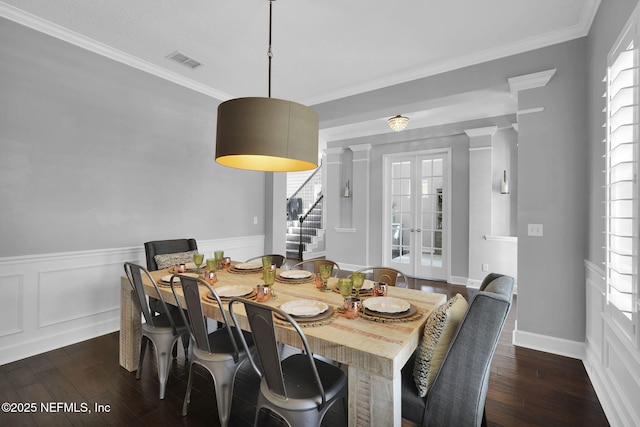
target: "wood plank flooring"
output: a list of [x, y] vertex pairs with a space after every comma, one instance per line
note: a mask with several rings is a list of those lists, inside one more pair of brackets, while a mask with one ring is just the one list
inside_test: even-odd
[[[173, 363], [165, 400], [158, 400], [158, 384], [153, 351], [147, 351], [141, 380], [135, 380], [135, 372], [128, 373], [118, 365], [118, 332], [107, 335], [8, 364], [0, 366], [0, 402], [14, 403], [14, 409], [22, 409], [21, 413], [0, 412], [0, 426], [190, 426], [219, 426], [212, 381], [202, 369], [197, 371], [188, 417], [181, 417], [181, 410], [188, 374], [181, 348]], [[492, 364], [486, 410], [489, 426], [608, 426], [607, 421], [581, 361], [512, 346], [511, 339], [517, 308], [516, 297]], [[259, 380], [246, 363], [237, 375], [230, 426], [251, 426], [253, 422]], [[436, 282], [417, 281], [417, 286], [423, 290], [444, 293], [450, 297], [459, 292], [468, 299], [474, 294], [473, 289]], [[342, 406], [339, 402], [327, 415], [322, 425], [334, 427], [346, 425]], [[283, 425], [276, 419], [263, 412], [259, 425], [272, 426]], [[17, 404], [36, 404], [30, 414]], [[96, 405], [102, 405], [102, 412], [96, 412]]]

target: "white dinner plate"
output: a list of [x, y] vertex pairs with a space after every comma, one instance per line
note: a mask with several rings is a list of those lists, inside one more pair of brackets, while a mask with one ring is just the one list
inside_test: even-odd
[[292, 300], [294, 301], [289, 301], [281, 305], [280, 309], [286, 313], [292, 316], [301, 317], [310, 317], [318, 315], [324, 312], [328, 309], [328, 305], [324, 302], [311, 300]]
[[235, 265], [235, 268], [239, 270], [255, 270], [260, 269], [262, 268], [262, 264], [256, 263], [239, 263]]
[[406, 311], [410, 309], [410, 304], [403, 300], [397, 298], [389, 297], [375, 297], [373, 298], [365, 299], [363, 303], [365, 308], [375, 312], [384, 313], [401, 313]]
[[[170, 274], [171, 275], [166, 275], [161, 278], [162, 282], [170, 283], [172, 275]], [[189, 277], [198, 278], [199, 276], [198, 274], [194, 273], [182, 273], [180, 274]], [[177, 277], [174, 279], [174, 283], [180, 283], [180, 279], [181, 278]]]
[[282, 278], [293, 279], [303, 279], [308, 278], [312, 276], [312, 273], [308, 271], [304, 270], [287, 270], [282, 272], [281, 271], [280, 275]]
[[363, 283], [362, 289], [364, 290], [368, 290], [373, 289], [373, 286], [375, 282], [371, 280], [365, 279]]
[[214, 288], [217, 294], [221, 297], [229, 298], [234, 297], [239, 297], [244, 296], [250, 294], [253, 290], [253, 288], [247, 286], [237, 285], [226, 285], [228, 286], [223, 286], [219, 288]]

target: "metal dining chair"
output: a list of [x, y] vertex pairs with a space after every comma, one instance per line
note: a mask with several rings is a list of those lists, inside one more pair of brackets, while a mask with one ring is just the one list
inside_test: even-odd
[[332, 277], [337, 277], [340, 271], [340, 268], [337, 262], [325, 259], [312, 259], [308, 260], [302, 261], [294, 265], [289, 269], [293, 270], [297, 269], [311, 271], [314, 273], [319, 273], [320, 265], [332, 265]]
[[389, 286], [408, 287], [408, 280], [406, 275], [399, 270], [389, 267], [368, 267], [357, 270], [357, 272], [365, 272], [365, 278], [372, 281], [385, 283]]
[[[160, 385], [159, 399], [164, 399], [170, 364], [171, 352], [176, 346], [177, 341], [182, 337], [187, 337], [183, 341], [185, 354], [188, 358], [188, 329], [181, 317], [175, 318], [167, 308], [167, 305], [161, 295], [156, 282], [145, 268], [136, 264], [125, 262], [124, 269], [127, 277], [136, 295], [142, 313], [146, 321], [142, 325], [142, 334], [139, 363], [136, 375], [136, 379], [140, 380], [145, 353], [148, 341], [152, 342], [155, 350], [158, 378]], [[162, 313], [154, 315], [149, 306], [145, 293], [142, 278], [144, 274], [154, 287], [159, 298], [157, 300], [162, 309]], [[174, 350], [173, 358], [177, 354]]]
[[[203, 367], [212, 375], [215, 392], [220, 424], [224, 427], [228, 425], [230, 415], [235, 377], [238, 370], [247, 357], [248, 348], [253, 345], [253, 339], [249, 333], [231, 326], [223, 307], [222, 301], [216, 292], [208, 283], [201, 279], [180, 275], [174, 275], [171, 279], [171, 288], [175, 298], [178, 299], [176, 288], [175, 278], [179, 278], [187, 308], [188, 320], [182, 310], [183, 321], [188, 327], [192, 339], [188, 382], [183, 404], [182, 415], [186, 417], [191, 395], [195, 363]], [[209, 332], [202, 308], [202, 298], [207, 296], [207, 292], [211, 294], [221, 313], [223, 320], [222, 326], [213, 332]], [[240, 348], [236, 341], [240, 339], [247, 344]]]
[[251, 258], [246, 260], [245, 262], [249, 262], [259, 260], [261, 260], [262, 257], [267, 256], [271, 256], [273, 264], [275, 264], [277, 268], [281, 268], [286, 262], [287, 259], [286, 256], [278, 254], [265, 254], [260, 256]]
[[[260, 363], [260, 368], [249, 351], [246, 342], [242, 341], [253, 368], [261, 378], [260, 390], [256, 410], [254, 426], [258, 426], [260, 410], [264, 408], [273, 411], [285, 420], [291, 426], [320, 426], [325, 413], [335, 404], [338, 399], [342, 398], [346, 419], [347, 411], [347, 378], [345, 373], [338, 367], [317, 359], [312, 355], [305, 334], [295, 320], [280, 309], [240, 298], [231, 298], [229, 305], [229, 309], [233, 322], [237, 327], [238, 321], [234, 310], [235, 304], [243, 304], [255, 343]], [[281, 360], [280, 348], [277, 342], [274, 323], [274, 315], [288, 323], [294, 330], [303, 346], [303, 352], [291, 355]]]

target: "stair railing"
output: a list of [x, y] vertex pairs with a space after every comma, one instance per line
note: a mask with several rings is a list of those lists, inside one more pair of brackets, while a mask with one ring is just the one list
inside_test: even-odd
[[[303, 260], [303, 234], [310, 235], [312, 234], [309, 231], [311, 227], [304, 227], [304, 223], [309, 215], [316, 207], [323, 198], [323, 194], [321, 192], [319, 196], [310, 208], [304, 215], [299, 217], [299, 241], [298, 252], [299, 260]], [[322, 216], [320, 218], [320, 227], [313, 227], [316, 228], [322, 228], [323, 223]]]

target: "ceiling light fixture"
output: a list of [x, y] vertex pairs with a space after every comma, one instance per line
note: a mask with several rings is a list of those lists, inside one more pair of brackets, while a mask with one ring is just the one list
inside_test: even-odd
[[399, 115], [396, 116], [391, 118], [387, 120], [389, 127], [393, 130], [397, 132], [404, 130], [407, 126], [409, 122], [409, 118]]
[[269, 38], [268, 61], [268, 98], [260, 97], [237, 98], [222, 103], [218, 106], [216, 145], [216, 162], [223, 165], [241, 169], [276, 172], [297, 171], [315, 169], [318, 164], [318, 139], [319, 125], [317, 113], [312, 109], [301, 104], [280, 99], [271, 98], [271, 63], [272, 55], [271, 44], [272, 4], [273, 0], [269, 0]]

